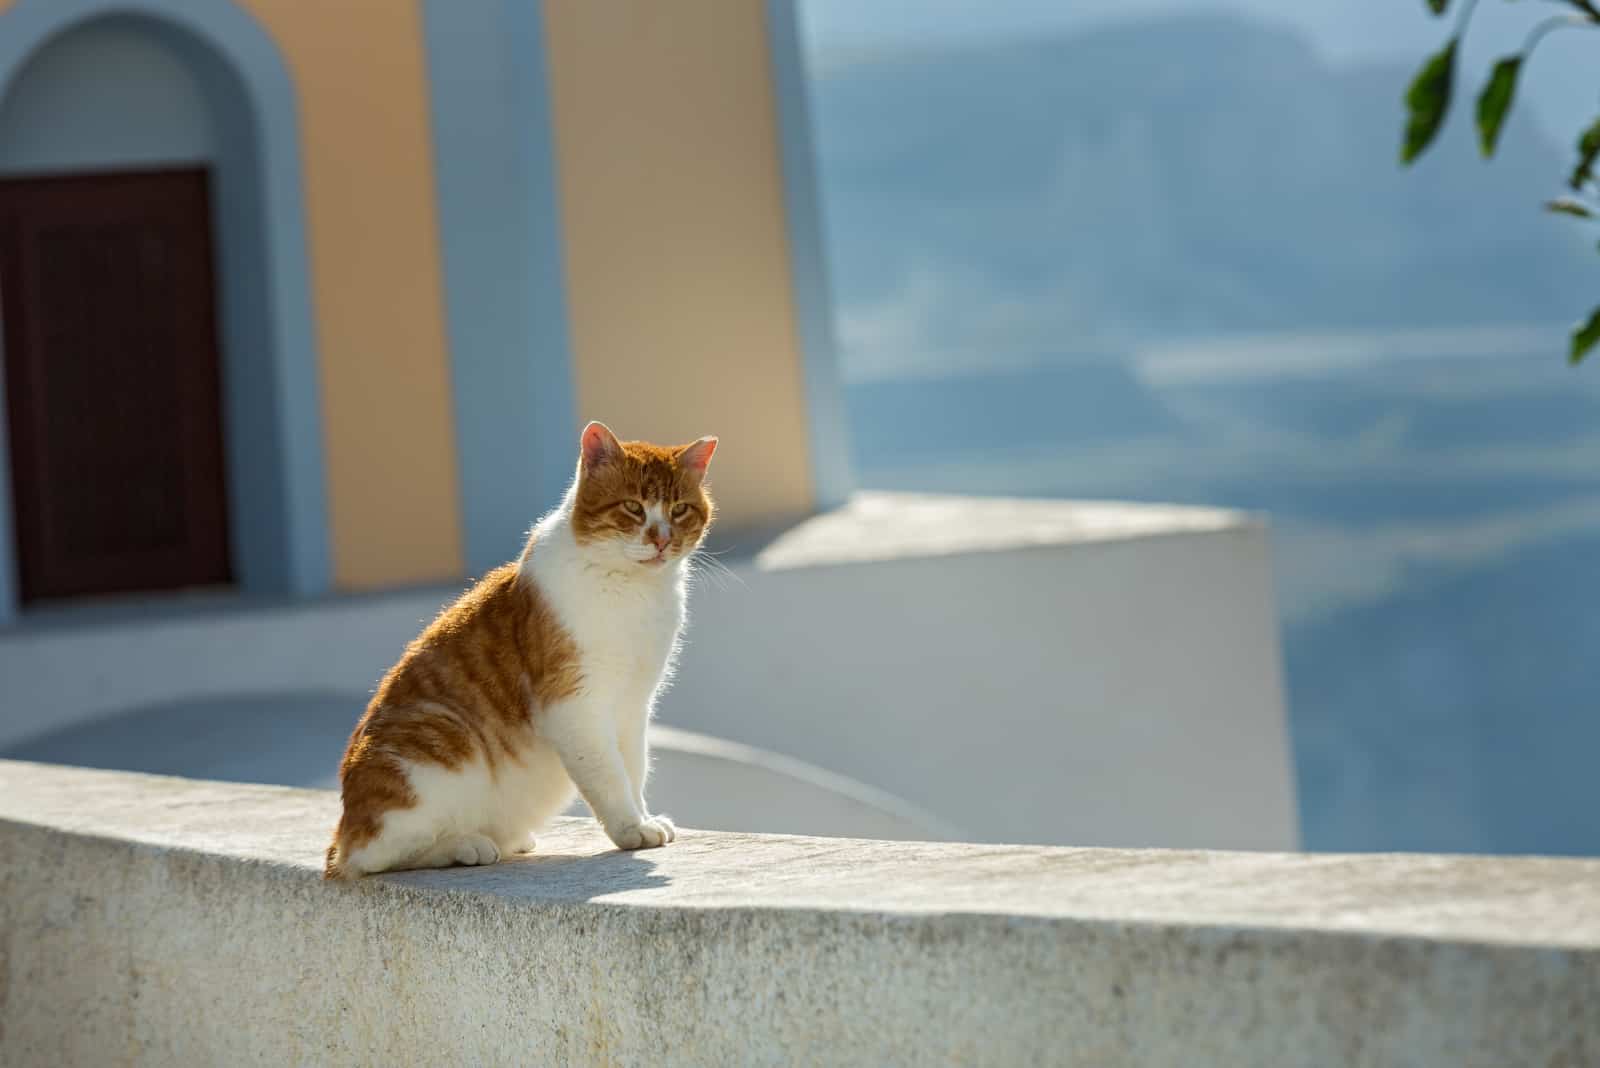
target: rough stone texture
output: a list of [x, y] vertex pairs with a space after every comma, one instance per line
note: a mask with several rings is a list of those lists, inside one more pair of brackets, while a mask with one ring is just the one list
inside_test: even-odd
[[672, 847], [632, 855], [613, 853], [590, 822], [568, 819], [541, 840], [540, 855], [485, 869], [399, 874], [348, 886], [323, 884], [315, 871], [335, 804], [327, 792], [220, 784], [0, 761], [0, 1064], [753, 1064], [1592, 1065], [1600, 1062], [1600, 861], [1089, 850], [794, 838], [688, 831]]

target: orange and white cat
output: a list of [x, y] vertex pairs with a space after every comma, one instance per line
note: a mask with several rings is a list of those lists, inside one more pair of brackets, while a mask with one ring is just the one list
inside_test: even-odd
[[519, 559], [492, 571], [428, 626], [384, 677], [351, 738], [340, 768], [343, 812], [326, 860], [325, 876], [344, 879], [393, 869], [489, 864], [510, 853], [532, 851], [534, 834], [580, 793], [614, 843], [625, 850], [671, 843], [677, 833], [670, 819], [649, 813], [643, 793], [650, 763], [646, 734], [656, 695], [669, 675], [685, 619], [687, 564], [712, 522], [713, 505], [703, 478], [718, 442], [711, 436], [677, 448], [619, 441], [605, 425], [591, 422], [582, 433], [577, 475], [561, 504], [536, 524]]

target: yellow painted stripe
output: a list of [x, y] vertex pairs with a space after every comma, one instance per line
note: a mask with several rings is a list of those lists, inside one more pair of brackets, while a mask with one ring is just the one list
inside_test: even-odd
[[462, 571], [456, 456], [449, 391], [421, 10], [417, 3], [380, 0], [309, 3], [299, 0], [248, 0], [246, 5], [278, 43], [298, 87], [316, 320], [321, 364], [334, 581], [343, 588], [364, 588], [453, 577]]
[[570, 320], [580, 420], [603, 419], [624, 437], [676, 442], [714, 433], [723, 439], [713, 467], [713, 483], [725, 524], [756, 524], [809, 511], [814, 495], [764, 5], [750, 0], [657, 3], [640, 0], [546, 0], [546, 34], [561, 196]]

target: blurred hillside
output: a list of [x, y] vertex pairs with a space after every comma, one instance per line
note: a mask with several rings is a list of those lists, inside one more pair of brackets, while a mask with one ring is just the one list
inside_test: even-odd
[[848, 374], [862, 377], [930, 365], [981, 367], [988, 353], [1065, 349], [1160, 336], [1327, 327], [1566, 321], [1600, 281], [1600, 262], [1572, 227], [1540, 215], [1539, 199], [1553, 190], [1568, 156], [1524, 116], [1509, 125], [1504, 148], [1494, 164], [1455, 165], [1474, 153], [1464, 117], [1414, 173], [1396, 164], [1401, 94], [1411, 70], [1398, 65], [1333, 68], [1291, 30], [1228, 15], [1190, 15], [1028, 42], [892, 55], [829, 66], [814, 82], [819, 161]]

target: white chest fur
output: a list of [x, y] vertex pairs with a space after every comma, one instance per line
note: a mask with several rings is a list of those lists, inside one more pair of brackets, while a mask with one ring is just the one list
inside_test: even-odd
[[523, 565], [546, 602], [578, 646], [587, 690], [597, 693], [613, 693], [627, 705], [639, 700], [646, 705], [670, 668], [686, 613], [686, 581], [682, 562], [655, 569], [591, 557], [576, 543], [564, 513], [559, 511], [541, 522], [531, 552]]
[[652, 568], [614, 552], [577, 545], [564, 508], [540, 522], [521, 567], [578, 647], [582, 680], [576, 693], [541, 710], [537, 720], [539, 735], [558, 753], [563, 767], [610, 836], [622, 848], [664, 844], [676, 836], [671, 820], [648, 813], [643, 792], [649, 768], [647, 729], [656, 694], [669, 673], [685, 615], [686, 583], [682, 561]]

